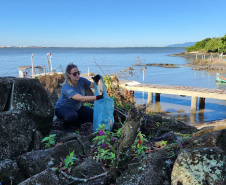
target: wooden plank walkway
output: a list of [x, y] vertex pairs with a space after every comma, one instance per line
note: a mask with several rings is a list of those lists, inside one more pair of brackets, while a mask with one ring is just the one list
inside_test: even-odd
[[154, 93], [156, 93], [155, 98], [156, 101], [160, 101], [160, 94], [170, 94], [184, 96], [191, 96], [191, 109], [196, 111], [197, 107], [197, 99], [199, 96], [199, 107], [204, 109], [205, 105], [205, 98], [210, 98], [215, 99], [226, 100], [226, 90], [218, 89], [200, 88], [196, 87], [176, 86], [168, 85], [148, 84], [134, 84], [129, 81], [120, 81], [120, 86], [127, 89], [128, 90], [146, 92], [148, 92], [148, 102], [146, 103], [152, 103], [153, 99], [152, 100], [153, 94]]
[[207, 98], [219, 99], [226, 100], [226, 90], [218, 89], [200, 88], [195, 87], [177, 86], [166, 85], [148, 84], [143, 84], [133, 85], [127, 86], [123, 84], [123, 87], [129, 90], [138, 91], [148, 92], [157, 93], [170, 94], [186, 96], [193, 96]]

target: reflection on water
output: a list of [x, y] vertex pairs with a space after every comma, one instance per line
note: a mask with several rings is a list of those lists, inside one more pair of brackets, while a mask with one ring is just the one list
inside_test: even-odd
[[217, 82], [216, 80], [216, 89], [226, 89], [226, 83], [222, 82]]

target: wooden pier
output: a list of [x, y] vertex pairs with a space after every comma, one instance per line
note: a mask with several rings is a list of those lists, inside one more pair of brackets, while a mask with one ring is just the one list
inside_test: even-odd
[[127, 89], [128, 90], [146, 92], [148, 92], [148, 99], [147, 103], [149, 104], [152, 103], [153, 99], [153, 93], [155, 93], [155, 101], [160, 101], [160, 94], [168, 94], [184, 96], [191, 96], [191, 110], [197, 111], [197, 101], [199, 97], [199, 108], [204, 108], [205, 106], [205, 98], [210, 98], [215, 99], [226, 100], [226, 90], [219, 89], [199, 88], [195, 87], [177, 86], [166, 85], [148, 84], [141, 84], [131, 85], [131, 82], [127, 81], [120, 81], [120, 86]]
[[[201, 110], [205, 108], [205, 99], [208, 98], [215, 99], [226, 100], [226, 90], [218, 89], [200, 88], [196, 87], [178, 86], [167, 85], [149, 84], [145, 84], [134, 81], [123, 80], [119, 80], [120, 87], [133, 91], [146, 92], [148, 93], [148, 97], [147, 104], [152, 104], [153, 100], [153, 93], [155, 93], [155, 103], [159, 104], [160, 100], [160, 94], [167, 94], [185, 96], [190, 96], [191, 98], [191, 102], [190, 123], [194, 123], [196, 118], [196, 114], [198, 102], [198, 98], [199, 100], [199, 110]], [[91, 77], [85, 77], [90, 80], [91, 80]]]

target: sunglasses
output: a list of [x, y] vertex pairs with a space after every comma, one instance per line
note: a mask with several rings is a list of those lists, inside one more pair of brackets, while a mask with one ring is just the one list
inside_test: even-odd
[[70, 74], [74, 74], [72, 75], [75, 76], [80, 75], [81, 71], [77, 71], [79, 72], [70, 73]]

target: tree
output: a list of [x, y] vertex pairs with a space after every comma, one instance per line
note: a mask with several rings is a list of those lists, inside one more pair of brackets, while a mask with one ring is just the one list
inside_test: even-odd
[[223, 46], [222, 39], [220, 38], [215, 38], [214, 36], [214, 38], [207, 42], [207, 44], [206, 44], [204, 49], [206, 50], [204, 51], [211, 52], [222, 52]]
[[184, 48], [189, 52], [194, 51], [198, 51], [204, 49], [205, 45], [211, 40], [211, 38], [207, 38], [203, 40], [195, 43], [193, 46], [188, 47]]

